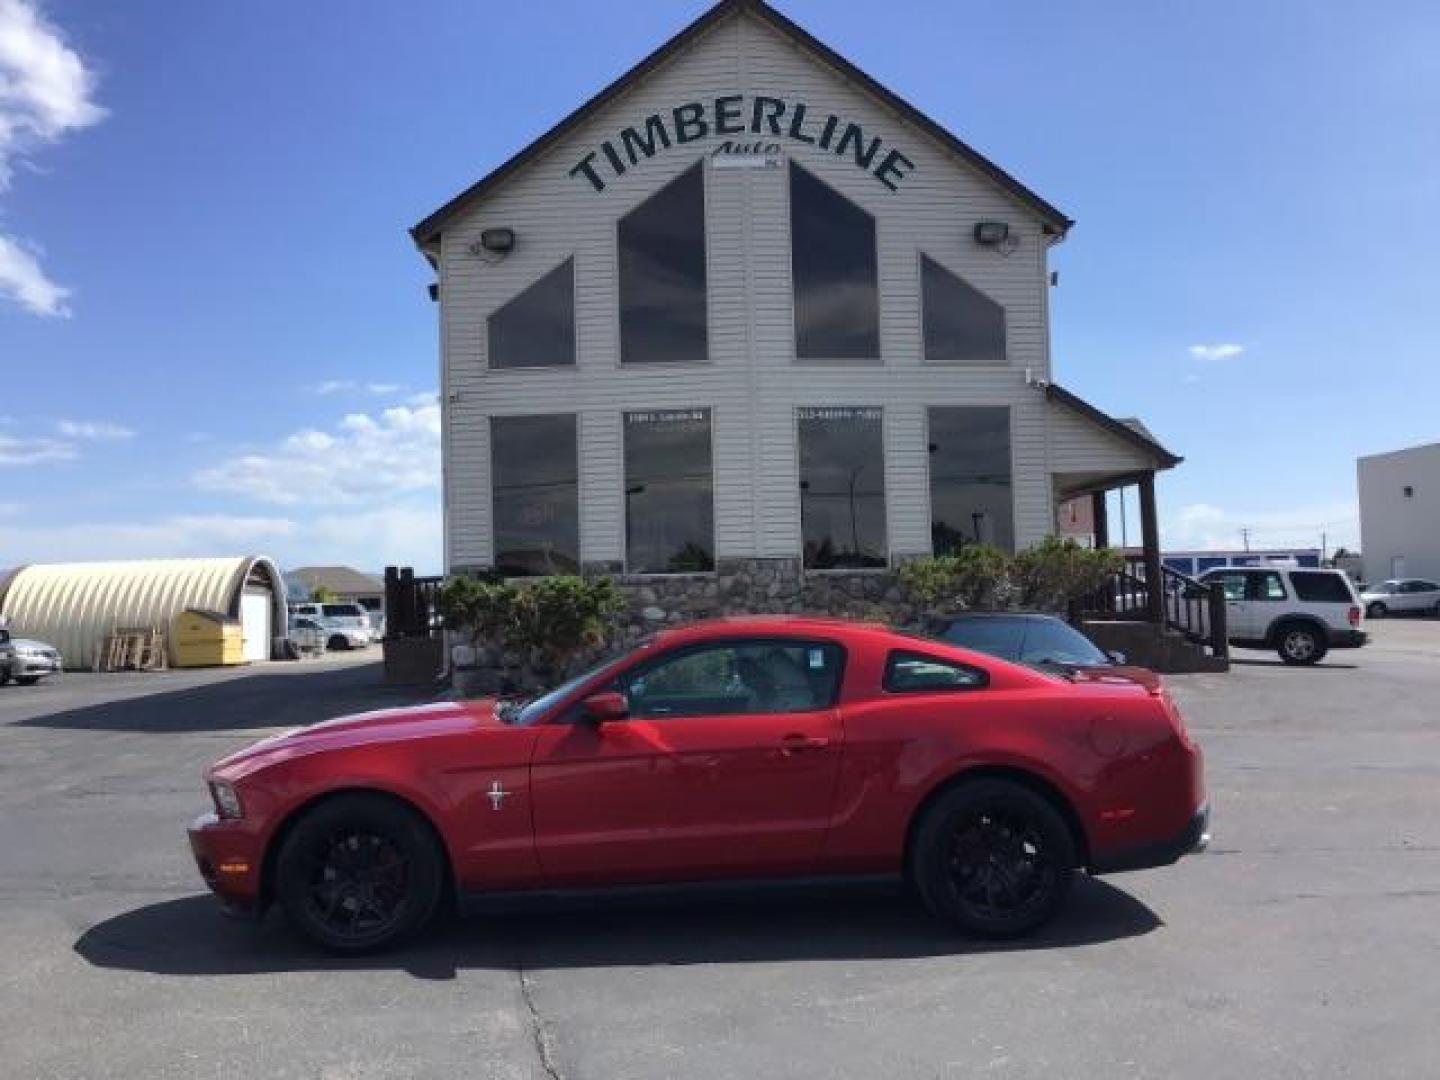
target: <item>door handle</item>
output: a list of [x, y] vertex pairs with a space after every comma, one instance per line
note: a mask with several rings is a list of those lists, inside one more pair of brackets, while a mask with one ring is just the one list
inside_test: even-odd
[[784, 737], [781, 741], [782, 750], [787, 753], [792, 752], [823, 749], [828, 747], [830, 740], [826, 737], [815, 737], [798, 734], [791, 734]]

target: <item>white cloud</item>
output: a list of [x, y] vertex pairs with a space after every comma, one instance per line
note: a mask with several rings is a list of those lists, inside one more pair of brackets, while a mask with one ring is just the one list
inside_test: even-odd
[[354, 390], [357, 385], [353, 380], [327, 380], [313, 385], [309, 389], [318, 395], [327, 396]]
[[[93, 99], [95, 79], [78, 54], [66, 44], [59, 30], [42, 17], [30, 0], [0, 0], [0, 193], [7, 189], [17, 165], [39, 147], [57, 142], [68, 133], [97, 123], [107, 114]], [[70, 314], [66, 301], [71, 292], [48, 277], [40, 265], [34, 245], [0, 233], [0, 296], [8, 297], [30, 312], [43, 316], [62, 317]]]
[[1195, 384], [1201, 382], [1201, 377], [1196, 374], [1193, 373], [1185, 375], [1182, 379], [1182, 383], [1187, 384]]
[[392, 395], [404, 389], [403, 384], [383, 382], [360, 383], [353, 380], [325, 380], [308, 387], [309, 391], [318, 395], [327, 396], [364, 391], [377, 396]]
[[57, 284], [46, 275], [33, 251], [14, 238], [0, 234], [0, 296], [8, 297], [33, 314], [49, 317], [68, 317], [70, 310], [66, 302], [70, 294], [69, 290]]
[[77, 448], [71, 443], [47, 437], [22, 438], [0, 434], [0, 466], [20, 466], [72, 460], [78, 456]]
[[1208, 361], [1213, 361], [1230, 359], [1241, 354], [1245, 351], [1245, 346], [1235, 343], [1215, 343], [1211, 344], [1194, 344], [1189, 346], [1188, 351], [1193, 358]]
[[346, 564], [364, 570], [376, 570], [388, 564], [414, 566], [421, 573], [439, 572], [442, 558], [441, 515], [437, 498], [342, 514], [325, 514], [312, 518], [229, 515], [179, 514], [138, 521], [88, 521], [55, 526], [5, 525], [5, 558], [14, 563], [250, 554], [264, 554], [276, 558], [282, 566]]
[[371, 394], [380, 395], [387, 395], [395, 393], [404, 388], [401, 384], [391, 383], [367, 383], [366, 388]]
[[440, 409], [433, 400], [426, 404], [392, 406], [374, 416], [364, 413], [348, 414], [333, 431], [306, 429], [290, 435], [271, 450], [235, 456], [196, 473], [193, 480], [200, 488], [277, 505], [357, 505], [385, 500], [408, 493], [438, 490], [440, 475]]
[[1280, 509], [1238, 510], [1207, 503], [1193, 503], [1165, 516], [1161, 523], [1162, 542], [1166, 550], [1214, 549], [1240, 550], [1245, 542], [1243, 531], [1248, 529], [1251, 548], [1299, 547], [1320, 547], [1322, 532], [1331, 550], [1338, 544], [1357, 549], [1359, 538], [1357, 505], [1352, 501], [1335, 500]]
[[0, 502], [0, 517], [14, 516], [19, 514], [23, 508], [21, 504], [14, 502]]
[[56, 427], [60, 434], [68, 437], [96, 441], [124, 440], [132, 438], [135, 434], [134, 430], [116, 423], [104, 421], [79, 421], [63, 419], [57, 422]]

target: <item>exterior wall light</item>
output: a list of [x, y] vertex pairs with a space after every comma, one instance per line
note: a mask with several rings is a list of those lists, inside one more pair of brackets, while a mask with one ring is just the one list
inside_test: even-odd
[[482, 231], [480, 239], [480, 246], [486, 251], [498, 254], [506, 254], [513, 250], [515, 243], [515, 234], [513, 229], [507, 228], [490, 228]]
[[978, 244], [991, 247], [997, 247], [1004, 243], [1009, 237], [1009, 223], [997, 221], [983, 221], [975, 224], [973, 236]]

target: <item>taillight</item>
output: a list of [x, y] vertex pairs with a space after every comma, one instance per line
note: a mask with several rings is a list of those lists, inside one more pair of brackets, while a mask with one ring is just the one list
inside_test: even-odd
[[1348, 619], [1351, 626], [1356, 628], [1360, 625], [1362, 614], [1362, 609], [1358, 606], [1350, 606], [1348, 613]]

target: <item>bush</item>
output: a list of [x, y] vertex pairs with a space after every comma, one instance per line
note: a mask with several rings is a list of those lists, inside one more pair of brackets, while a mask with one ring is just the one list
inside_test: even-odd
[[1003, 550], [988, 544], [967, 544], [954, 554], [921, 558], [905, 562], [899, 569], [900, 582], [920, 605], [934, 609], [958, 608], [963, 609], [992, 608], [1004, 604], [1008, 593], [1008, 573], [1010, 558]]
[[542, 686], [566, 674], [575, 660], [604, 642], [612, 620], [625, 608], [623, 596], [610, 578], [589, 580], [571, 576], [548, 577], [522, 583], [488, 580], [462, 575], [445, 581], [437, 601], [449, 627], [468, 635], [473, 646], [492, 654], [500, 666], [511, 669], [516, 679], [527, 688]]
[[1050, 536], [1040, 543], [1012, 556], [990, 545], [969, 544], [950, 555], [920, 558], [904, 563], [898, 572], [902, 584], [917, 603], [932, 610], [993, 609], [1014, 606], [1031, 609], [1063, 611], [1071, 601], [1100, 589], [1108, 575], [1124, 567], [1121, 556], [1110, 549], [1086, 549], [1072, 539]]
[[1062, 539], [1052, 535], [1030, 549], [1017, 553], [1011, 561], [1010, 575], [1017, 602], [1027, 608], [1061, 611], [1072, 601], [1094, 592], [1102, 586], [1109, 575], [1123, 567], [1122, 556], [1108, 548], [1094, 549], [1083, 547], [1071, 538]]

